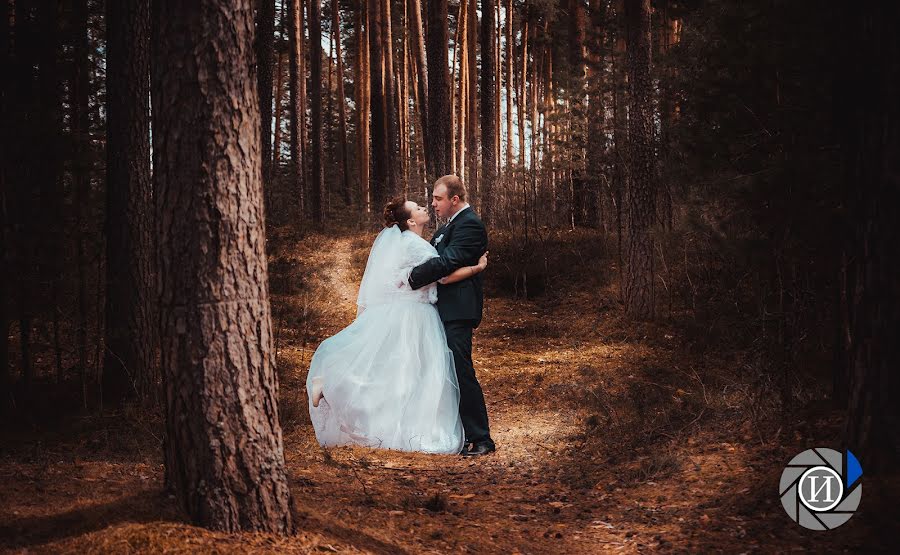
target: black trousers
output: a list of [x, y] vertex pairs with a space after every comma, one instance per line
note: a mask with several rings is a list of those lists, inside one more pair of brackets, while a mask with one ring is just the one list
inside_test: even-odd
[[444, 322], [448, 345], [453, 354], [460, 392], [460, 414], [466, 437], [466, 442], [493, 442], [490, 436], [487, 412], [482, 388], [476, 378], [472, 360], [472, 351], [473, 321], [465, 320]]

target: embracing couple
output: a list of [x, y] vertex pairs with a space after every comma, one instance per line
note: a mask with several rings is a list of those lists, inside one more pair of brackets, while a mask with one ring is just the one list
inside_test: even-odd
[[482, 271], [487, 267], [487, 235], [484, 225], [466, 201], [466, 189], [459, 176], [447, 175], [434, 182], [432, 206], [437, 215], [448, 222], [435, 232], [430, 242], [422, 237], [430, 218], [426, 207], [398, 197], [384, 207], [385, 226], [373, 243], [359, 290], [357, 318], [350, 325], [322, 342], [313, 356], [307, 380], [310, 416], [319, 443], [324, 446], [351, 444], [400, 450], [473, 456], [488, 454], [496, 449], [490, 434], [483, 392], [475, 376], [472, 360], [472, 333], [481, 321], [483, 304]]

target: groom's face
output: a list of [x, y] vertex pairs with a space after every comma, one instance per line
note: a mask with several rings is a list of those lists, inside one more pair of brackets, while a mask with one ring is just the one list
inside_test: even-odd
[[432, 205], [437, 216], [441, 218], [448, 218], [454, 214], [460, 203], [459, 196], [455, 195], [451, 198], [447, 198], [448, 194], [447, 187], [441, 183], [435, 186], [432, 195]]

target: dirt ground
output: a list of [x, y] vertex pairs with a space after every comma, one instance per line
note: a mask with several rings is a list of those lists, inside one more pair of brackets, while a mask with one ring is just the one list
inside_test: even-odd
[[840, 414], [811, 401], [786, 419], [772, 416], [763, 389], [742, 373], [740, 356], [700, 350], [676, 323], [636, 324], [622, 320], [609, 287], [580, 287], [564, 283], [536, 300], [525, 301], [501, 292], [487, 298], [484, 322], [475, 334], [475, 369], [485, 391], [497, 453], [475, 459], [352, 448], [320, 449], [310, 426], [303, 387], [310, 357], [319, 341], [346, 326], [355, 316], [356, 289], [373, 234], [314, 235], [300, 242], [281, 236], [270, 250], [273, 317], [276, 332], [286, 454], [299, 533], [291, 537], [217, 533], [190, 526], [163, 488], [158, 421], [135, 414], [74, 417], [37, 436], [28, 429], [7, 430], [0, 459], [0, 549], [12, 552], [80, 553], [323, 552], [404, 553], [788, 552], [887, 552], [899, 523], [888, 507], [899, 497], [896, 477], [865, 477], [862, 507], [846, 525], [829, 532], [809, 532], [790, 521], [778, 501], [778, 481], [784, 464], [798, 452], [811, 446], [840, 447]]

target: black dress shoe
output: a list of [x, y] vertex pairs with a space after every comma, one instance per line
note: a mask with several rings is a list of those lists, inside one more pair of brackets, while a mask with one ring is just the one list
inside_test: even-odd
[[492, 441], [484, 441], [471, 444], [471, 448], [463, 452], [463, 456], [476, 456], [485, 455], [495, 451], [496, 447]]

